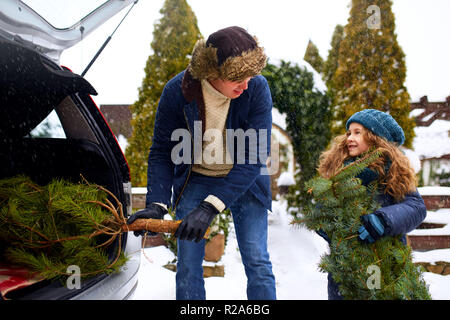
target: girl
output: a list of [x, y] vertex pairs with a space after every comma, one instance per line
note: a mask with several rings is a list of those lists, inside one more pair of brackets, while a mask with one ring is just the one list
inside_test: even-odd
[[[360, 241], [371, 243], [384, 236], [402, 235], [402, 241], [406, 246], [406, 238], [405, 234], [415, 229], [426, 217], [426, 209], [422, 198], [416, 188], [416, 177], [408, 158], [397, 148], [404, 143], [404, 132], [393, 117], [383, 112], [373, 109], [366, 109], [356, 113], [348, 119], [346, 124], [347, 134], [336, 137], [330, 149], [321, 155], [318, 171], [322, 177], [329, 178], [345, 165], [351, 163], [370, 148], [375, 147], [382, 152], [382, 156], [357, 176], [365, 186], [377, 179], [380, 190], [379, 200], [381, 208], [370, 214], [362, 216], [362, 225], [358, 232]], [[330, 300], [342, 299], [338, 287], [329, 273], [328, 278], [328, 296]], [[328, 241], [327, 235], [320, 231], [318, 233]]]

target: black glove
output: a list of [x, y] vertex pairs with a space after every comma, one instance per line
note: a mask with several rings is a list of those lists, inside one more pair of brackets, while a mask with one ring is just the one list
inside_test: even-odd
[[182, 240], [186, 240], [198, 242], [202, 240], [205, 234], [207, 229], [215, 217], [219, 212], [215, 206], [208, 202], [202, 201], [199, 206], [190, 212], [183, 220], [180, 225], [175, 232], [174, 236]]
[[358, 229], [359, 236], [358, 238], [362, 241], [366, 243], [373, 243], [384, 235], [385, 229], [385, 224], [383, 218], [373, 213], [361, 216], [360, 218], [363, 225]]
[[[127, 221], [127, 225], [132, 223], [137, 219], [163, 219], [164, 215], [169, 212], [163, 207], [155, 203], [151, 203], [147, 208], [138, 211], [129, 217]], [[139, 236], [143, 236], [147, 233], [150, 235], [156, 235], [157, 233], [146, 231], [148, 230], [137, 230], [139, 231], [134, 231], [134, 235], [138, 237]]]

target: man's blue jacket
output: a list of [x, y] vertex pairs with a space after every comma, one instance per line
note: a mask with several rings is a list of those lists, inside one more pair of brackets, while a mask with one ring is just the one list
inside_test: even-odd
[[[175, 208], [178, 201], [192, 174], [195, 134], [194, 121], [204, 121], [204, 104], [200, 81], [193, 78], [187, 69], [171, 79], [165, 86], [157, 108], [153, 137], [148, 160], [148, 178], [146, 203], [159, 202]], [[237, 98], [231, 100], [230, 106], [226, 122], [226, 129], [241, 130], [258, 140], [247, 139], [245, 146], [245, 153], [239, 152], [240, 145], [235, 138], [233, 157], [233, 168], [226, 176], [213, 178], [204, 176], [197, 177], [210, 185], [210, 194], [220, 198], [227, 208], [244, 193], [249, 190], [267, 209], [271, 209], [270, 177], [267, 173], [266, 163], [267, 157], [270, 152], [270, 138], [272, 122], [272, 99], [267, 81], [263, 76], [259, 75], [252, 78], [248, 84], [248, 88]], [[245, 164], [242, 158], [237, 157], [245, 154]], [[179, 161], [183, 158], [190, 161]], [[173, 132], [177, 133], [172, 139]]]

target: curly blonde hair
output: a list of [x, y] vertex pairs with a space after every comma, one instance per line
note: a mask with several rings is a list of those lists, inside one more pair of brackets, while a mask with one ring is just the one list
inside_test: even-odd
[[[392, 196], [397, 201], [403, 200], [406, 194], [415, 191], [417, 182], [415, 173], [408, 158], [403, 154], [397, 146], [378, 136], [365, 128], [363, 130], [363, 137], [369, 146], [377, 148], [383, 156], [379, 158], [368, 167], [379, 173], [379, 181], [380, 186], [384, 187], [384, 192]], [[338, 170], [342, 168], [345, 160], [353, 157], [349, 155], [347, 144], [347, 133], [335, 138], [329, 150], [322, 153], [319, 160], [318, 173], [325, 178], [329, 178], [335, 175]], [[385, 173], [385, 169], [388, 160], [391, 161], [389, 170]]]

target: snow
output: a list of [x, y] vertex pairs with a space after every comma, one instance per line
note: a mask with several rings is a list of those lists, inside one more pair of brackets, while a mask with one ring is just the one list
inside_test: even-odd
[[413, 145], [414, 149], [418, 155], [421, 159], [428, 158], [438, 158], [442, 156], [450, 153], [450, 137], [448, 132], [450, 131], [450, 121], [442, 120], [436, 120], [428, 127], [418, 126], [414, 128], [415, 134], [416, 135], [413, 141]]
[[287, 127], [286, 120], [287, 115], [284, 113], [280, 113], [280, 112], [276, 107], [272, 108], [272, 122], [280, 127], [284, 130], [286, 130]]
[[147, 187], [132, 187], [132, 193], [135, 194], [144, 194], [144, 196], [147, 192]]
[[418, 116], [424, 112], [426, 110], [422, 108], [418, 108], [413, 110], [409, 113], [410, 118], [411, 117], [414, 118]]
[[423, 196], [429, 196], [446, 195], [450, 195], [450, 187], [436, 186], [428, 186], [424, 187], [420, 187], [418, 188], [418, 192]]
[[[448, 289], [450, 286], [450, 275], [445, 276], [429, 272], [424, 272], [424, 278], [425, 282], [429, 285], [429, 290], [433, 300], [450, 300], [450, 293]], [[439, 261], [443, 261], [450, 262], [450, 249], [438, 249], [430, 251], [422, 252], [413, 251], [413, 262], [428, 262], [435, 265]]]
[[279, 177], [277, 181], [277, 186], [286, 186], [295, 185], [295, 180], [293, 175], [289, 172], [282, 172]]
[[411, 165], [415, 172], [416, 173], [418, 173], [419, 172], [421, 168], [421, 164], [420, 159], [417, 153], [410, 149], [405, 148], [401, 148], [405, 155], [409, 160]]
[[[304, 228], [291, 225], [291, 218], [288, 214], [286, 200], [282, 199], [273, 202], [273, 209], [269, 216], [269, 225], [268, 246], [276, 282], [277, 298], [281, 300], [327, 300], [327, 275], [319, 271], [317, 266], [321, 256], [328, 251], [328, 245], [322, 238], [315, 233]], [[136, 300], [175, 300], [175, 273], [162, 267], [175, 258], [174, 254], [167, 248], [163, 246], [142, 249], [142, 255], [138, 286], [132, 298]], [[246, 300], [246, 277], [239, 252], [232, 222], [223, 258], [216, 264], [225, 266], [225, 276], [205, 278], [206, 300]], [[424, 272], [424, 278], [428, 285], [433, 299], [438, 300], [450, 300], [450, 276], [443, 276], [428, 272]], [[413, 258], [414, 262], [423, 262], [450, 261], [450, 249], [441, 249], [424, 252], [413, 252]]]
[[[423, 229], [416, 229], [410, 232], [409, 235], [446, 235], [450, 235], [450, 209], [446, 208], [433, 211], [427, 211], [427, 215], [424, 222], [429, 223], [445, 224], [445, 226], [441, 228]], [[450, 263], [450, 255], [448, 260]]]
[[428, 262], [434, 264], [439, 261], [450, 261], [450, 248], [448, 249], [439, 249], [428, 251], [423, 252], [415, 251], [413, 253], [413, 260], [415, 261]]
[[125, 151], [128, 145], [128, 143], [127, 139], [124, 135], [120, 134], [119, 135], [117, 139], [119, 144], [119, 146], [120, 146], [123, 153], [125, 154]]
[[449, 300], [450, 296], [448, 288], [450, 288], [450, 276], [444, 276], [429, 272], [424, 273], [424, 278], [425, 282], [429, 285], [429, 290], [433, 300]]

